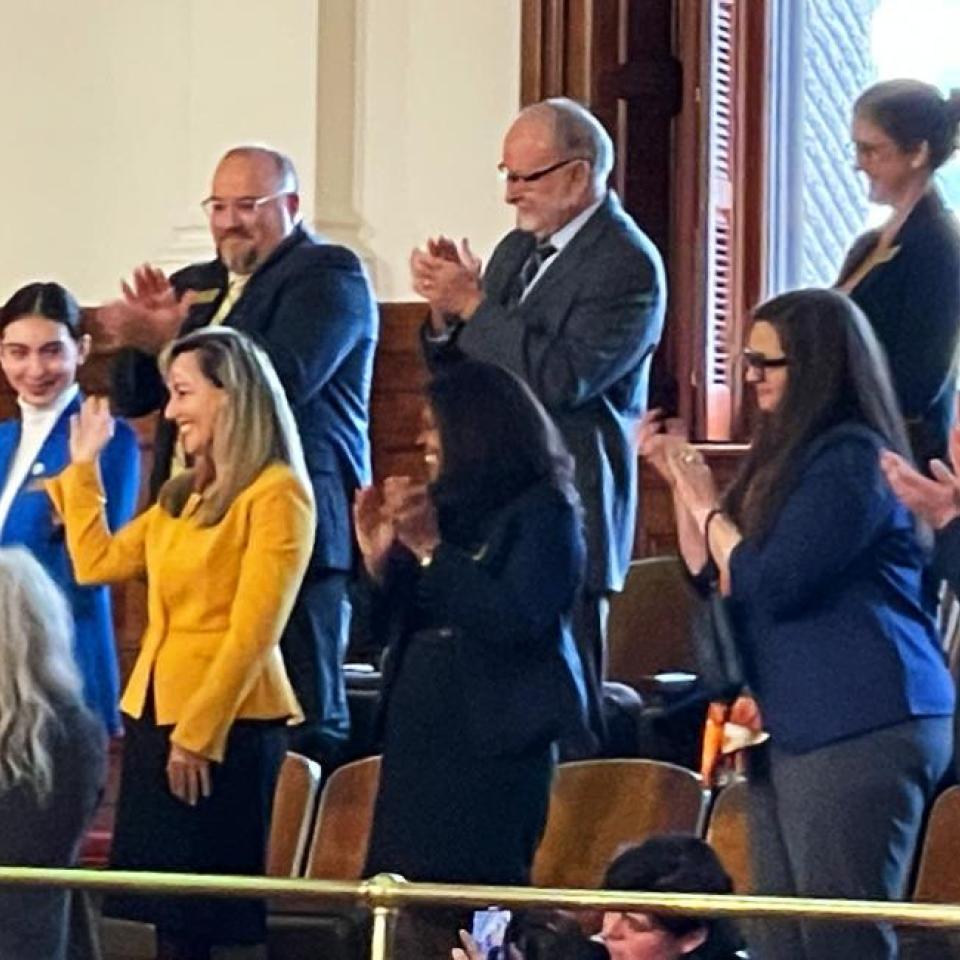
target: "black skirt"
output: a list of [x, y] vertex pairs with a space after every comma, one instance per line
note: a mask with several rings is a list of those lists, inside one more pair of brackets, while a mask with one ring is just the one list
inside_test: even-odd
[[478, 755], [470, 745], [461, 690], [455, 680], [453, 638], [438, 631], [424, 631], [409, 640], [392, 689], [386, 715], [383, 764], [365, 873], [394, 872], [415, 881], [509, 884], [529, 884], [531, 862], [545, 825], [555, 758], [553, 744], [546, 744], [520, 755], [500, 756]]
[[[139, 720], [124, 716], [123, 765], [111, 859], [113, 869], [171, 872], [263, 875], [274, 789], [286, 748], [286, 730], [283, 721], [237, 721], [231, 726], [223, 764], [211, 763], [212, 794], [191, 807], [171, 794], [166, 774], [171, 726], [157, 726], [150, 708]], [[108, 915], [154, 923], [162, 935], [218, 945], [264, 942], [266, 930], [264, 901], [189, 897], [137, 897], [124, 895], [107, 898], [104, 910]]]

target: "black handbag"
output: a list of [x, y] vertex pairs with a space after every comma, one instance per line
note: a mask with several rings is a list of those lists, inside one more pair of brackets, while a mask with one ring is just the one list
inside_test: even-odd
[[737, 641], [728, 601], [720, 592], [716, 575], [698, 579], [697, 585], [702, 601], [694, 611], [691, 638], [698, 676], [697, 689], [700, 695], [712, 701], [732, 703], [747, 686], [743, 666], [742, 656]]

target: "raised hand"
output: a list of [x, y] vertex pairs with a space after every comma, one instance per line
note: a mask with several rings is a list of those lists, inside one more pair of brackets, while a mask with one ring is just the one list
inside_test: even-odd
[[85, 400], [79, 412], [71, 416], [69, 444], [72, 463], [87, 463], [96, 461], [100, 453], [114, 434], [115, 421], [110, 412], [109, 403], [106, 397], [91, 396]]
[[195, 291], [187, 291], [178, 300], [177, 293], [161, 269], [144, 263], [134, 271], [131, 281], [121, 281], [121, 298], [101, 305], [97, 313], [97, 325], [108, 341], [138, 347], [152, 353], [158, 352], [167, 342], [176, 337], [196, 298]]
[[[941, 460], [929, 461], [933, 478], [925, 477], [900, 455], [885, 449], [880, 455], [880, 465], [886, 479], [897, 498], [910, 510], [935, 529], [940, 529], [960, 515], [960, 481]], [[950, 444], [951, 456], [960, 459], [960, 441], [951, 433]]]

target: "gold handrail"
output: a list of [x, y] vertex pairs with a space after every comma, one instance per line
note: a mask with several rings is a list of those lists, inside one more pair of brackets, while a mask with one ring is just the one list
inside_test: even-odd
[[491, 904], [506, 907], [551, 907], [572, 910], [642, 911], [712, 917], [762, 917], [884, 923], [922, 927], [960, 929], [960, 905], [749, 896], [649, 893], [596, 890], [415, 883], [387, 873], [356, 883], [324, 880], [77, 869], [55, 869], [1, 866], [0, 887], [56, 887], [142, 894], [190, 895], [360, 902], [374, 908], [374, 923], [371, 958], [381, 960], [389, 954], [389, 924], [397, 908], [422, 904], [486, 907]]

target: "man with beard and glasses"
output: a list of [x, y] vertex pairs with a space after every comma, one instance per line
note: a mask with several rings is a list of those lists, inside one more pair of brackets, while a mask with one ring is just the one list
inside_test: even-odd
[[[122, 297], [99, 308], [99, 328], [121, 347], [113, 368], [113, 401], [118, 414], [137, 417], [162, 409], [168, 396], [157, 367], [157, 354], [174, 338], [203, 326], [221, 323], [249, 334], [265, 348], [280, 377], [298, 424], [316, 503], [317, 533], [312, 560], [282, 641], [285, 663], [307, 721], [291, 737], [292, 748], [328, 763], [335, 761], [348, 733], [349, 724], [342, 668], [349, 628], [348, 577], [353, 561], [350, 506], [355, 489], [370, 482], [368, 405], [377, 328], [375, 303], [367, 276], [356, 254], [343, 247], [318, 241], [300, 222], [297, 174], [289, 158], [264, 146], [237, 146], [226, 152], [215, 169], [210, 195], [203, 202], [218, 258], [189, 266], [167, 278], [162, 271], [145, 263], [122, 288]], [[158, 420], [150, 488], [152, 498], [170, 475], [185, 466], [172, 421]]]

